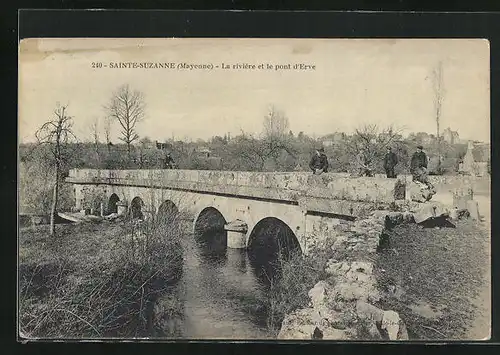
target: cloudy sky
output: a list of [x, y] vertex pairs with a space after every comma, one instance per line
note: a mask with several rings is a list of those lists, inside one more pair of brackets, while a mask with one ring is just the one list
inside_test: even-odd
[[[254, 133], [261, 131], [263, 118], [269, 106], [273, 105], [287, 113], [292, 131], [318, 135], [340, 131], [350, 132], [364, 123], [404, 127], [406, 134], [415, 131], [435, 132], [434, 96], [431, 77], [432, 69], [442, 62], [445, 93], [442, 108], [441, 127], [458, 130], [461, 138], [489, 141], [490, 111], [489, 76], [489, 43], [484, 40], [436, 40], [230, 39], [52, 39], [48, 40], [25, 40], [20, 44], [19, 137], [21, 142], [33, 141], [36, 129], [51, 117], [57, 102], [68, 105], [68, 112], [74, 119], [74, 129], [80, 140], [90, 139], [90, 124], [105, 117], [103, 108], [119, 85], [126, 84], [143, 92], [147, 106], [146, 118], [138, 127], [139, 134], [160, 141], [173, 136], [177, 138], [204, 139], [229, 132], [234, 135], [242, 131]], [[106, 63], [131, 62], [165, 62], [220, 65], [224, 64], [311, 64], [316, 66], [315, 71], [279, 70], [193, 70], [92, 68], [92, 62]]]

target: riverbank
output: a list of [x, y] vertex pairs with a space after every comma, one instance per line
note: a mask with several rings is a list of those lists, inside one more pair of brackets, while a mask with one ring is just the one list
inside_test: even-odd
[[152, 227], [122, 220], [112, 221], [101, 221], [61, 225], [57, 225], [57, 236], [50, 238], [48, 226], [22, 228], [19, 233], [19, 306], [20, 334], [26, 338], [88, 338], [149, 336], [153, 325], [152, 310], [155, 300], [167, 286], [174, 284], [182, 272], [182, 249], [178, 247], [178, 231], [172, 228], [169, 237], [157, 235]]
[[[379, 283], [385, 294], [383, 305], [399, 312], [407, 324], [412, 339], [431, 340], [435, 339], [474, 340], [484, 339], [489, 336], [490, 326], [488, 321], [480, 325], [475, 325], [477, 318], [481, 317], [481, 310], [477, 304], [478, 297], [484, 302], [489, 303], [487, 295], [490, 289], [489, 279], [484, 277], [490, 269], [488, 249], [490, 245], [489, 236], [482, 223], [469, 220], [454, 221], [455, 228], [422, 228], [415, 224], [396, 227], [390, 234], [390, 248], [381, 253], [377, 270]], [[473, 334], [469, 331], [475, 327]], [[486, 308], [491, 309], [489, 304]]]
[[412, 215], [400, 212], [375, 211], [369, 215], [328, 235], [318, 250], [304, 259], [317, 267], [290, 272], [290, 283], [302, 279], [318, 281], [304, 296], [304, 291], [296, 292], [297, 296], [293, 301], [301, 305], [285, 315], [278, 338], [286, 339], [375, 340], [477, 340], [489, 338], [490, 324], [488, 313], [491, 308], [489, 293], [491, 289], [489, 277], [490, 263], [489, 250], [490, 242], [488, 221], [474, 221], [470, 219], [455, 220], [445, 226], [434, 228], [425, 228], [414, 223]]

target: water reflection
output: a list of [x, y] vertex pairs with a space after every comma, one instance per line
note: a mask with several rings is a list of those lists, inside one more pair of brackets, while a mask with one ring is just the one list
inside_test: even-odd
[[196, 245], [196, 252], [203, 261], [209, 264], [217, 265], [221, 265], [225, 263], [225, 258], [227, 250], [227, 232], [223, 230], [210, 230], [199, 233], [195, 233], [194, 237]]
[[295, 253], [300, 252], [300, 247], [294, 234], [288, 226], [281, 221], [275, 218], [266, 218], [259, 222], [255, 227], [250, 237], [248, 250], [251, 264], [257, 277], [267, 290], [272, 283], [281, 277], [283, 263], [290, 259]]
[[292, 232], [281, 226], [276, 228], [265, 223], [258, 225], [251, 237], [253, 241], [247, 250], [227, 248], [227, 233], [223, 227], [225, 222], [220, 215], [216, 219], [218, 211], [209, 211], [199, 218], [193, 235], [182, 237], [184, 255], [184, 272], [177, 286], [176, 296], [182, 303], [183, 313], [179, 333], [184, 338], [264, 339], [271, 336], [266, 326], [267, 320], [266, 310], [269, 296], [268, 292], [272, 281], [280, 277], [281, 264], [298, 245]]
[[265, 302], [265, 293], [250, 264], [247, 252], [243, 249], [233, 249], [227, 248], [227, 236], [225, 230], [213, 230], [196, 233], [192, 238], [185, 238], [183, 242], [186, 253], [185, 258], [185, 271], [180, 283], [184, 291], [183, 295], [185, 310], [183, 336], [189, 338], [265, 338], [269, 336], [265, 326], [265, 315], [257, 313], [262, 309]]

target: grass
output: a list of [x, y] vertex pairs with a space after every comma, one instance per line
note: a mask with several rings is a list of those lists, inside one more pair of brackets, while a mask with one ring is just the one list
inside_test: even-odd
[[[374, 271], [381, 289], [385, 295], [377, 306], [383, 309], [390, 309], [399, 313], [406, 323], [411, 339], [465, 339], [477, 314], [476, 300], [483, 285], [483, 273], [489, 267], [486, 248], [490, 247], [487, 233], [482, 225], [468, 220], [463, 220], [456, 223], [456, 228], [420, 228], [417, 224], [401, 225], [388, 232], [390, 242], [389, 247], [381, 251], [374, 260], [377, 266]], [[271, 280], [266, 303], [267, 325], [270, 332], [277, 335], [284, 317], [295, 310], [309, 306], [308, 292], [318, 281], [327, 279], [324, 269], [327, 261], [332, 258], [337, 260], [356, 259], [355, 253], [331, 249], [332, 240], [327, 239], [324, 245], [319, 246], [306, 256], [294, 254], [288, 259], [278, 257], [277, 262], [281, 271], [278, 277]]]
[[380, 287], [390, 295], [383, 302], [383, 308], [396, 310], [402, 316], [413, 339], [465, 339], [477, 312], [477, 308], [474, 301], [483, 285], [483, 272], [489, 267], [486, 249], [489, 245], [487, 233], [478, 223], [466, 220], [458, 221], [455, 228], [421, 228], [416, 224], [397, 226], [390, 234], [390, 247], [381, 253], [378, 262], [378, 278]]
[[180, 233], [175, 225], [168, 228], [160, 221], [139, 224], [129, 221], [103, 221], [99, 223], [90, 223], [59, 225], [57, 237], [49, 237], [47, 226], [21, 229], [19, 244], [19, 319], [21, 335], [27, 338], [84, 338], [145, 336], [150, 334], [153, 321], [152, 308], [156, 299], [166, 288], [177, 280], [182, 270], [182, 253], [178, 237]]
[[277, 275], [269, 279], [269, 285], [267, 295], [265, 302], [266, 324], [269, 331], [273, 336], [277, 336], [285, 316], [296, 310], [303, 308], [308, 307], [310, 300], [308, 293], [314, 286], [318, 282], [327, 278], [325, 270], [326, 264], [329, 259], [336, 256], [330, 245], [335, 240], [327, 240], [326, 245], [322, 245], [314, 248], [306, 255], [296, 252], [291, 252], [289, 256], [285, 257], [282, 253], [278, 253], [278, 256], [274, 262], [276, 264]]

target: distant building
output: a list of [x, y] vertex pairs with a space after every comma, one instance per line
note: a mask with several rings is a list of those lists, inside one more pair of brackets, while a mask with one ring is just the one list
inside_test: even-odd
[[449, 127], [443, 131], [442, 137], [444, 141], [450, 144], [456, 144], [460, 143], [460, 139], [459, 135], [457, 131], [452, 131]]
[[172, 148], [172, 144], [170, 143], [164, 143], [156, 141], [155, 143], [156, 147], [156, 149], [163, 150], [171, 150]]
[[346, 135], [344, 132], [335, 132], [335, 133], [327, 135], [323, 141], [323, 146], [328, 147], [345, 140], [347, 136]]
[[207, 148], [201, 148], [196, 151], [197, 155], [203, 156], [204, 157], [209, 158], [211, 154], [211, 150]]
[[419, 132], [415, 133], [412, 133], [408, 138], [412, 140], [416, 143], [419, 143], [425, 145], [431, 144], [434, 140], [434, 135], [426, 133], [427, 132]]
[[435, 139], [435, 136], [432, 134], [428, 134], [430, 135], [423, 136], [421, 142], [421, 143], [425, 145], [429, 145], [433, 143]]
[[468, 148], [466, 153], [459, 165], [459, 172], [465, 174], [479, 176], [484, 176], [488, 174], [488, 165], [490, 157], [490, 144], [478, 142], [468, 141]]

